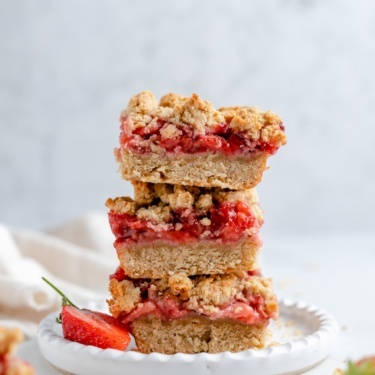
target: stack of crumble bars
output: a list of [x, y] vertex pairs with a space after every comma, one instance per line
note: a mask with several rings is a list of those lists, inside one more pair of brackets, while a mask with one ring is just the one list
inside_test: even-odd
[[110, 292], [112, 296], [108, 303], [111, 314], [129, 326], [140, 352], [185, 353], [236, 351], [264, 347], [269, 320], [278, 317], [277, 300], [272, 290], [271, 280], [261, 276], [258, 265], [258, 256], [262, 244], [259, 234], [263, 219], [254, 187], [261, 179], [268, 157], [287, 141], [281, 119], [274, 112], [264, 112], [254, 107], [227, 107], [218, 110], [195, 94], [188, 98], [173, 94], [166, 95], [158, 102], [151, 92], [142, 92], [131, 99], [121, 118], [120, 147], [114, 151], [123, 177], [134, 185], [134, 199], [123, 197], [107, 200], [111, 228], [116, 238], [115, 245], [120, 265], [110, 279]]

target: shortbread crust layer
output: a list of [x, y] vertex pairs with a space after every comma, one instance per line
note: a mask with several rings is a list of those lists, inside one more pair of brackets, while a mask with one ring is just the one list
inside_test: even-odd
[[119, 163], [119, 171], [124, 179], [132, 181], [141, 181], [145, 182], [177, 184], [206, 187], [214, 187], [227, 188], [236, 190], [253, 188], [262, 180], [263, 172], [267, 169], [266, 164], [268, 156], [266, 153], [258, 153], [254, 155], [244, 156], [234, 156], [228, 157], [221, 154], [213, 153], [203, 153], [195, 155], [190, 155], [182, 154], [169, 156], [164, 153], [158, 154], [149, 154], [141, 155], [125, 149], [116, 151], [116, 156]]
[[260, 349], [265, 346], [268, 335], [267, 324], [259, 325], [247, 325], [242, 323], [229, 320], [217, 320], [213, 321], [207, 318], [196, 316], [167, 321], [151, 315], [152, 316], [142, 317], [135, 320], [131, 323], [130, 328], [131, 332], [135, 339], [139, 351], [145, 354], [155, 352], [167, 354], [183, 353], [192, 354], [201, 352], [218, 353], [226, 351], [237, 352], [249, 349]]
[[234, 243], [228, 244], [219, 244], [212, 241], [202, 241], [191, 243], [177, 245], [174, 243], [161, 240], [149, 243], [131, 244], [116, 242], [115, 246], [120, 264], [126, 274], [133, 278], [160, 278], [178, 273], [183, 273], [189, 276], [207, 274], [221, 274], [237, 270], [254, 270], [259, 268], [258, 261], [258, 256], [261, 246], [260, 242], [251, 238], [245, 238]]

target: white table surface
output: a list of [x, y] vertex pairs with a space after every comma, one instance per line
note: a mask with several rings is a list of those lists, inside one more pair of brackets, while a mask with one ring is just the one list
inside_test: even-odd
[[326, 310], [336, 317], [339, 323], [340, 331], [338, 339], [330, 357], [319, 366], [305, 373], [320, 375], [331, 374], [336, 367], [345, 368], [345, 361], [349, 359], [357, 359], [362, 356], [375, 353], [374, 337], [375, 329], [374, 311], [375, 307], [375, 236], [365, 235], [351, 235], [339, 236], [288, 238], [275, 240], [269, 239], [264, 240], [263, 259], [263, 267], [265, 275], [273, 277], [275, 290], [279, 297], [300, 300], [316, 305]]
[[[326, 310], [335, 316], [340, 326], [340, 332], [335, 346], [330, 357], [316, 367], [304, 373], [314, 375], [331, 375], [336, 368], [345, 368], [345, 360], [350, 359], [356, 359], [365, 355], [375, 353], [374, 339], [375, 327], [374, 313], [375, 307], [375, 236], [363, 235], [351, 235], [346, 236], [308, 237], [275, 239], [269, 238], [264, 241], [264, 247], [262, 257], [263, 271], [265, 276], [273, 278], [276, 293], [281, 298], [290, 298], [294, 300], [302, 300]], [[21, 356], [32, 363], [41, 364], [50, 370], [37, 375], [50, 375], [57, 374], [41, 357], [36, 347], [35, 341], [30, 341], [21, 352]]]

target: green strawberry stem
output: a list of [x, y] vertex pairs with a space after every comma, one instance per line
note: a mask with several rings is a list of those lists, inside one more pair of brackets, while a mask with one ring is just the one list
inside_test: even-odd
[[[42, 277], [42, 280], [45, 282], [53, 289], [62, 297], [62, 306], [70, 306], [74, 307], [78, 309], [78, 307], [62, 292], [54, 285], [48, 280], [44, 277]], [[61, 313], [60, 316], [55, 320], [59, 323], [61, 323]]]

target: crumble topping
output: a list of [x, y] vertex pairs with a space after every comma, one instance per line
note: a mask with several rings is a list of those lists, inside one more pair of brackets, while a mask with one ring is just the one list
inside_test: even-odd
[[134, 189], [134, 199], [139, 205], [144, 206], [151, 204], [158, 195], [163, 203], [164, 201], [163, 197], [167, 196], [168, 194], [172, 193], [172, 189], [169, 185], [163, 184], [159, 184], [158, 191], [156, 191], [156, 185], [154, 189], [148, 188], [147, 184], [139, 181], [132, 181]]
[[157, 224], [159, 223], [168, 222], [171, 218], [172, 217], [171, 212], [171, 207], [173, 206], [167, 206], [159, 204], [158, 206], [153, 206], [145, 208], [146, 207], [141, 207], [137, 212], [136, 214], [137, 218], [143, 220], [147, 220]]
[[178, 206], [187, 207], [194, 206], [199, 209], [203, 210], [207, 210], [212, 206], [213, 202], [231, 202], [244, 201], [250, 204], [258, 203], [259, 199], [255, 189], [239, 190], [234, 190], [215, 188], [207, 188], [194, 186], [174, 185], [161, 183], [151, 184], [153, 183], [133, 182], [136, 203], [141, 206], [150, 204], [156, 200], [159, 200], [164, 203], [169, 204], [176, 202], [179, 202]]
[[[142, 301], [140, 288], [135, 286], [133, 282], [129, 280], [116, 281], [116, 279], [111, 279], [109, 289], [112, 295], [113, 299], [107, 301], [108, 304], [111, 311], [131, 311]], [[117, 315], [113, 314], [115, 317]]]
[[219, 124], [226, 124], [234, 130], [245, 134], [252, 140], [266, 143], [270, 143], [277, 147], [283, 146], [286, 142], [286, 137], [283, 130], [281, 118], [273, 112], [269, 111], [262, 112], [258, 107], [243, 106], [223, 107], [218, 110], [209, 102], [202, 99], [195, 93], [190, 97], [184, 97], [178, 94], [170, 93], [162, 97], [159, 103], [151, 92], [145, 91], [132, 97], [129, 102], [128, 107], [121, 113], [121, 121], [127, 121], [126, 129], [130, 131], [140, 128], [151, 127], [155, 125], [158, 119], [169, 123], [166, 127], [161, 130], [161, 136], [166, 139], [172, 138], [176, 138], [181, 134], [179, 127], [183, 125], [188, 125], [193, 130], [195, 135], [207, 133], [207, 130]]
[[170, 124], [168, 126], [164, 127], [160, 130], [160, 135], [161, 133], [162, 138], [166, 139], [175, 138], [181, 135], [182, 133], [181, 131], [177, 129], [174, 125]]
[[[161, 279], [140, 279], [119, 281], [112, 279], [110, 283], [110, 291], [113, 297], [109, 302], [111, 312], [114, 316], [118, 316], [122, 313], [129, 313], [140, 303], [146, 303], [146, 300], [156, 300], [160, 303], [164, 300], [168, 300], [169, 296], [173, 296], [183, 304], [184, 308], [194, 312], [212, 315], [218, 314], [222, 308], [227, 308], [231, 303], [251, 303], [252, 300], [257, 297], [262, 299], [262, 309], [267, 315], [273, 317], [277, 315], [277, 303], [276, 298], [272, 291], [272, 283], [270, 279], [256, 276], [245, 276], [235, 273], [216, 275], [187, 276], [182, 274], [178, 274]], [[140, 290], [131, 283], [141, 283], [143, 290], [148, 290], [148, 297], [144, 300], [140, 301], [140, 293], [136, 292], [136, 298], [133, 297], [133, 289]], [[236, 308], [242, 308], [238, 304]]]
[[118, 197], [114, 199], [108, 198], [106, 202], [106, 206], [110, 208], [112, 210], [119, 213], [124, 213], [130, 215], [135, 215], [137, 209], [137, 205], [135, 201], [134, 201], [129, 197]]
[[160, 106], [163, 107], [176, 108], [174, 107], [182, 106], [182, 104], [186, 101], [186, 97], [184, 97], [178, 94], [172, 93], [168, 93], [161, 98], [160, 102]]
[[203, 224], [205, 226], [210, 226], [211, 224], [211, 220], [208, 218], [206, 217], [200, 220], [201, 224]]
[[191, 294], [191, 291], [193, 287], [193, 285], [192, 281], [188, 277], [184, 275], [177, 274], [172, 276], [171, 276], [168, 281], [168, 286], [170, 289], [172, 294], [174, 295], [178, 295], [180, 299], [184, 301], [189, 299]]
[[187, 305], [189, 309], [196, 311], [208, 311], [212, 313], [219, 311], [219, 307], [227, 304], [235, 300], [245, 302], [248, 300], [249, 295], [259, 295], [265, 298], [265, 310], [269, 315], [277, 306], [276, 301], [271, 291], [271, 280], [259, 277], [241, 278], [234, 274], [225, 274], [223, 275], [201, 276], [194, 280], [194, 287], [190, 293], [190, 298]]
[[205, 126], [211, 126], [223, 122], [224, 116], [220, 112], [216, 110], [210, 102], [200, 99], [197, 94], [193, 94], [192, 96], [185, 101], [180, 110], [179, 106], [175, 109], [176, 113], [176, 118], [177, 122], [182, 122], [192, 126], [198, 133], [205, 133]]
[[[195, 209], [200, 213], [208, 212], [215, 203], [229, 202], [234, 203], [240, 201], [246, 202], [251, 206], [253, 215], [259, 220], [262, 220], [262, 212], [258, 205], [258, 197], [255, 189], [235, 191], [216, 188], [208, 188], [178, 185], [161, 184], [157, 184], [138, 182], [133, 182], [135, 199], [134, 202], [131, 198], [125, 197], [120, 197], [113, 199], [109, 198], [105, 205], [112, 211], [118, 213], [125, 213], [132, 216], [136, 215], [138, 219], [148, 220], [157, 223], [168, 222], [172, 216], [172, 211], [191, 209]], [[204, 218], [201, 223], [206, 226], [212, 224], [208, 218]]]
[[174, 194], [174, 186], [169, 184], [160, 183], [152, 185], [146, 184], [142, 182], [140, 184], [136, 185], [134, 185], [134, 191], [136, 195], [138, 191], [136, 190], [141, 189], [145, 191], [149, 191], [153, 198], [154, 199], [160, 198], [161, 202], [168, 204], [169, 202], [169, 195]]
[[214, 195], [219, 201], [235, 202], [240, 201], [244, 201], [250, 203], [248, 204], [254, 203], [258, 203], [259, 199], [257, 193], [255, 189], [239, 190], [225, 190], [217, 189], [217, 190]]
[[143, 127], [150, 123], [155, 116], [153, 116], [153, 112], [158, 108], [158, 104], [156, 100], [154, 95], [149, 91], [145, 91], [133, 96], [129, 101], [128, 106], [126, 110], [122, 112], [121, 117], [129, 115], [129, 126], [131, 130], [133, 130], [139, 127]]
[[213, 199], [211, 195], [209, 194], [201, 194], [196, 201], [195, 205], [198, 210], [201, 211], [207, 211], [212, 207], [213, 203]]
[[158, 104], [156, 100], [154, 94], [149, 91], [144, 91], [134, 96], [132, 96], [128, 104], [127, 111], [128, 113], [146, 115], [152, 112], [158, 108]]
[[130, 122], [131, 130], [150, 124], [153, 119], [158, 118], [171, 123], [161, 136], [168, 138], [178, 135], [178, 129], [173, 124], [179, 124], [183, 123], [191, 126], [197, 134], [205, 133], [205, 127], [224, 122], [224, 116], [217, 110], [213, 106], [210, 102], [201, 99], [197, 94], [193, 94], [190, 98], [184, 97], [176, 94], [170, 93], [161, 98], [160, 103], [158, 103], [154, 95], [148, 91], [144, 91], [132, 97], [129, 102], [127, 109], [122, 113], [122, 117], [127, 117]]
[[225, 107], [218, 109], [223, 113], [225, 120], [232, 129], [246, 133], [248, 137], [254, 140], [259, 140], [266, 143], [271, 143], [279, 147], [286, 143], [286, 137], [284, 132], [280, 125], [282, 121], [278, 115], [271, 111], [262, 112], [258, 107], [243, 106], [243, 107], [234, 106], [232, 107]]
[[190, 208], [192, 207], [194, 202], [194, 198], [192, 194], [188, 191], [177, 185], [176, 187], [175, 185], [174, 193], [168, 195], [168, 198], [169, 202], [168, 202], [173, 210], [183, 209]]

